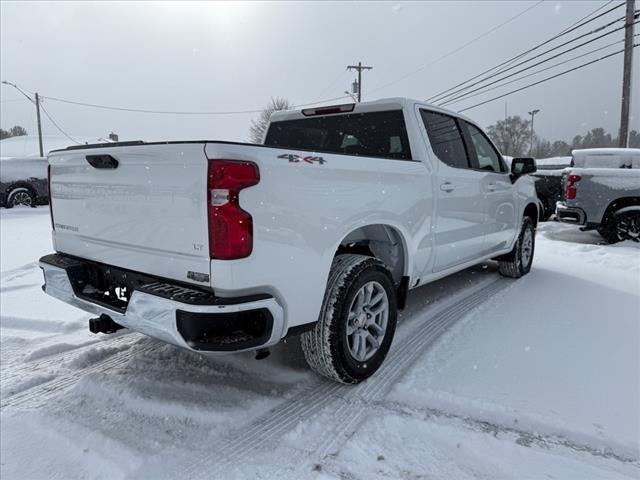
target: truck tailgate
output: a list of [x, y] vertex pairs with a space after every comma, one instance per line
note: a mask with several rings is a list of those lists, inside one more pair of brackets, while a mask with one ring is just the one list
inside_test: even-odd
[[177, 143], [106, 147], [59, 151], [50, 153], [52, 210], [54, 229], [53, 238], [56, 251], [140, 272], [205, 286], [210, 286], [210, 263], [208, 245], [207, 200], [207, 163], [203, 143]]

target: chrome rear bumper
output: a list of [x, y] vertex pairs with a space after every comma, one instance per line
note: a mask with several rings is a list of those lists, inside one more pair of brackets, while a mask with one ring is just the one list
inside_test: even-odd
[[558, 220], [566, 223], [570, 223], [578, 225], [582, 225], [586, 224], [586, 216], [585, 212], [581, 208], [575, 207], [568, 207], [565, 203], [561, 202], [556, 202], [556, 216]]
[[[282, 308], [273, 297], [265, 295], [235, 299], [219, 298], [212, 295], [209, 304], [192, 304], [149, 292], [154, 291], [161, 292], [161, 287], [134, 289], [124, 309], [112, 308], [83, 297], [82, 293], [70, 276], [71, 269], [84, 266], [82, 260], [57, 254], [43, 257], [39, 264], [43, 271], [45, 280], [43, 290], [49, 295], [88, 312], [98, 315], [107, 315], [118, 324], [136, 331], [186, 349], [207, 354], [244, 351], [270, 347], [278, 343], [284, 333], [284, 316]], [[246, 332], [242, 331], [241, 325], [251, 325]], [[167, 285], [164, 291], [181, 287]]]

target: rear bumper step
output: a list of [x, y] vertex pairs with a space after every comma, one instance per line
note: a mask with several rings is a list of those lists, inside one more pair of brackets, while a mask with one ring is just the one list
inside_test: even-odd
[[[273, 297], [266, 294], [235, 298], [216, 297], [213, 292], [195, 289], [149, 276], [60, 254], [52, 254], [41, 258], [40, 263], [45, 279], [43, 289], [46, 293], [67, 303], [99, 316], [90, 325], [93, 331], [101, 332], [114, 331], [119, 325], [189, 350], [207, 353], [237, 352], [273, 346], [280, 340], [284, 330], [284, 317], [282, 308]], [[103, 321], [106, 316], [110, 321]]]

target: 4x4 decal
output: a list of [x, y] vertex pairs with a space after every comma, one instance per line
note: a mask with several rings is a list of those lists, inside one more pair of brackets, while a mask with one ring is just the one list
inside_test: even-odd
[[323, 159], [323, 157], [311, 156], [303, 156], [292, 154], [282, 154], [276, 158], [283, 158], [288, 159], [290, 163], [298, 163], [302, 161], [312, 164], [316, 162], [322, 165], [326, 163], [326, 160]]

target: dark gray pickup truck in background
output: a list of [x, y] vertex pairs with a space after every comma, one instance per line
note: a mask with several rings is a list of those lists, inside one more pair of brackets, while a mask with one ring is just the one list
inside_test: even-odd
[[609, 148], [599, 149], [573, 150], [572, 166], [564, 170], [562, 176], [563, 198], [556, 206], [556, 215], [559, 221], [580, 225], [582, 230], [597, 230], [604, 239], [610, 243], [626, 240], [640, 241], [640, 149], [620, 149]]

